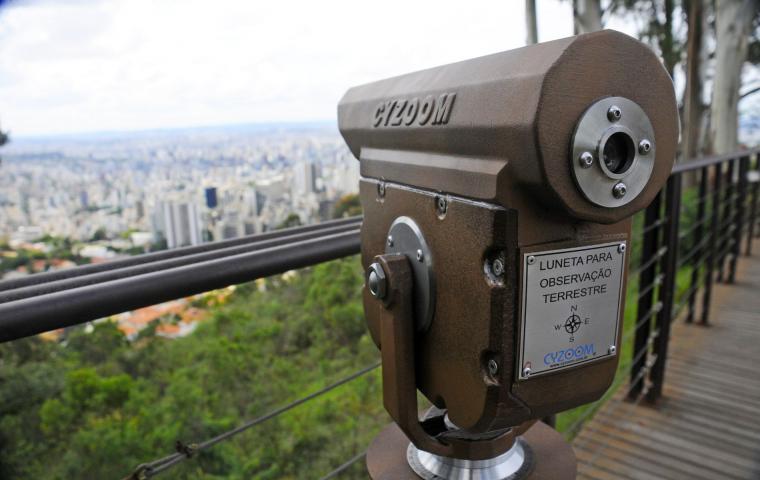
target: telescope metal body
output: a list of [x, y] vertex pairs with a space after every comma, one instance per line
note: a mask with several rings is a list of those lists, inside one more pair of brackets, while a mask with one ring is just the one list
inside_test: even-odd
[[[395, 350], [392, 368], [413, 368], [415, 385], [438, 409], [445, 409], [447, 424], [469, 438], [488, 439], [515, 426], [598, 399], [609, 388], [617, 368], [632, 214], [646, 207], [665, 183], [673, 165], [679, 126], [673, 84], [656, 55], [642, 43], [618, 32], [603, 31], [535, 45], [387, 79], [350, 89], [338, 104], [340, 133], [361, 164], [362, 258], [365, 269], [374, 268], [371, 291], [365, 287], [365, 312], [372, 337], [383, 351], [384, 321], [393, 307], [378, 300], [378, 274], [386, 260], [405, 253], [413, 269], [414, 347], [404, 357]], [[405, 433], [421, 448], [406, 420], [393, 417]], [[405, 225], [403, 247], [394, 239], [400, 221]], [[386, 395], [386, 406], [393, 416], [399, 407]], [[561, 349], [541, 351], [559, 341], [568, 343]], [[466, 458], [486, 458], [473, 450]], [[583, 338], [592, 339], [586, 344], [573, 343]]]

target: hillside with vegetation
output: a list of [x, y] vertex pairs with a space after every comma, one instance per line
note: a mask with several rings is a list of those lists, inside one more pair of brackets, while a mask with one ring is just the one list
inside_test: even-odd
[[[73, 329], [62, 343], [30, 338], [0, 345], [0, 479], [124, 478], [140, 464], [173, 452], [176, 440], [187, 444], [202, 441], [326, 386], [378, 360], [378, 353], [365, 328], [360, 297], [362, 274], [358, 259], [353, 257], [237, 287], [226, 304], [210, 308], [210, 316], [191, 336], [172, 340], [155, 335], [155, 328], [147, 328], [131, 343], [114, 323], [107, 321]], [[319, 478], [364, 449], [379, 427], [389, 420], [382, 407], [379, 369], [201, 453], [188, 462], [160, 475], [165, 479], [291, 479]], [[358, 479], [363, 465], [354, 465]]]

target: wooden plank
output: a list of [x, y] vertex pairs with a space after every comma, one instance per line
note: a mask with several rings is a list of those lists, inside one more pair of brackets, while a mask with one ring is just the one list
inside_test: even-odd
[[[576, 453], [580, 462], [591, 462], [596, 465], [595, 454], [601, 451], [606, 459], [615, 463], [611, 468], [625, 475], [639, 475], [635, 478], [642, 478], [648, 480], [653, 478], [676, 479], [689, 478], [695, 480], [713, 480], [714, 478], [711, 474], [688, 464], [682, 466], [678, 460], [665, 462], [662, 458], [657, 456], [653, 457], [646, 452], [641, 451], [629, 443], [607, 437], [602, 444], [599, 439], [594, 439], [584, 448], [577, 449]], [[591, 449], [590, 453], [586, 448]]]
[[760, 258], [741, 258], [736, 285], [715, 284], [711, 327], [674, 323], [671, 338], [671, 351], [665, 376], [664, 399], [655, 406], [621, 403], [625, 387], [615, 394], [583, 428], [573, 442], [579, 462], [579, 478], [603, 480], [607, 478], [644, 479], [742, 479], [760, 478], [760, 377], [757, 366], [760, 358]]

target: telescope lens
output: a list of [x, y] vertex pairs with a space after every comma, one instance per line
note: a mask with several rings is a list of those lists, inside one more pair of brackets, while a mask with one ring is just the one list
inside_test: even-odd
[[627, 134], [623, 132], [618, 132], [611, 135], [607, 140], [603, 149], [603, 160], [607, 168], [611, 173], [619, 175], [624, 173], [630, 169], [635, 155], [635, 146], [632, 138]]

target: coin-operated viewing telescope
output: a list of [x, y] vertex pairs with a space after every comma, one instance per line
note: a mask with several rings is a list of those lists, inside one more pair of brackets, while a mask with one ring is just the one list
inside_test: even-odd
[[[367, 273], [363, 302], [370, 332], [382, 355], [384, 404], [396, 424], [382, 431], [368, 450], [367, 467], [373, 479], [498, 479], [513, 478], [552, 479], [574, 478], [576, 462], [571, 449], [556, 432], [535, 420], [600, 398], [613, 381], [618, 361], [632, 215], [646, 206], [663, 186], [672, 168], [679, 126], [672, 82], [655, 54], [642, 43], [611, 30], [554, 41], [417, 72], [349, 89], [338, 106], [340, 132], [361, 165], [362, 261]], [[418, 418], [417, 390], [435, 406]]]

